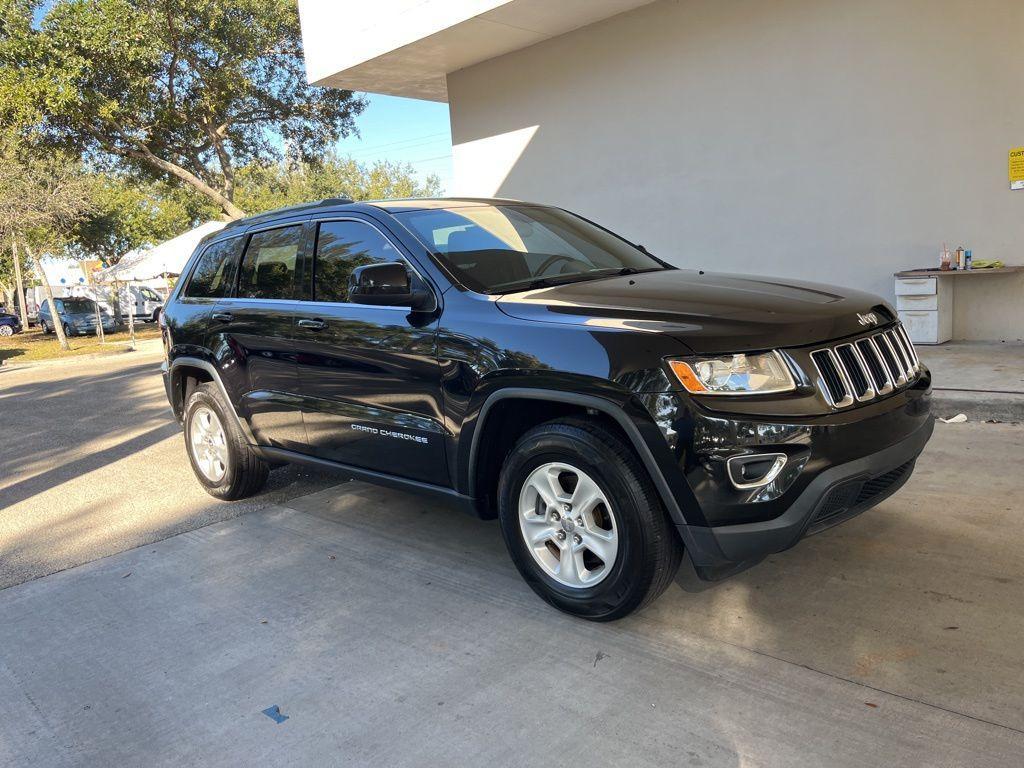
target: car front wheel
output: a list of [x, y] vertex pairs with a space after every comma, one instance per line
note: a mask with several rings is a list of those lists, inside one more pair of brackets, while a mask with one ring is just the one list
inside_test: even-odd
[[235, 500], [252, 496], [263, 487], [268, 477], [269, 467], [250, 447], [218, 390], [213, 383], [203, 383], [190, 394], [185, 409], [185, 437], [186, 447], [193, 470], [198, 480], [211, 495], [222, 500]]
[[567, 419], [545, 423], [528, 431], [516, 444], [503, 466], [499, 488], [499, 515], [503, 536], [515, 566], [535, 592], [558, 609], [589, 620], [606, 621], [621, 618], [651, 602], [671, 583], [681, 560], [682, 546], [645, 471], [632, 451], [617, 434], [602, 425], [581, 420]]
[[13, 336], [14, 332], [13, 327], [8, 325], [0, 326], [0, 336], [7, 337]]

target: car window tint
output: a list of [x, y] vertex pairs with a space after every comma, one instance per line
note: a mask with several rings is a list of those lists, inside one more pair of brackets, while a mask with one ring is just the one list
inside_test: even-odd
[[201, 256], [186, 287], [184, 295], [188, 297], [219, 298], [228, 295], [234, 279], [241, 242], [241, 238], [236, 237], [210, 245]]
[[318, 301], [344, 303], [349, 301], [348, 289], [349, 277], [355, 268], [368, 264], [402, 261], [401, 255], [379, 231], [370, 225], [356, 221], [323, 222], [319, 227], [314, 271], [314, 299]]
[[239, 279], [238, 296], [243, 298], [286, 299], [293, 298], [297, 257], [302, 235], [302, 225], [297, 225], [255, 233], [251, 238], [243, 259]]

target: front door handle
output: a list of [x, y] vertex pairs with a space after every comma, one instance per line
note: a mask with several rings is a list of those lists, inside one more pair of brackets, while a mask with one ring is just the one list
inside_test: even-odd
[[297, 324], [300, 328], [304, 328], [312, 330], [323, 330], [326, 326], [326, 322], [321, 319], [316, 319], [304, 318], [298, 320]]
[[231, 322], [233, 319], [233, 315], [228, 312], [215, 312], [210, 316], [215, 320], [227, 323]]

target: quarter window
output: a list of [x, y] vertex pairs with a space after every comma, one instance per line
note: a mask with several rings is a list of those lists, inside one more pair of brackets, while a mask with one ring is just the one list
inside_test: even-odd
[[241, 238], [236, 237], [210, 245], [200, 257], [185, 290], [185, 297], [202, 298], [220, 298], [228, 295], [234, 280], [241, 243]]
[[238, 296], [245, 298], [268, 299], [289, 299], [294, 297], [295, 273], [298, 253], [302, 236], [302, 226], [298, 225], [259, 232], [252, 236], [242, 262], [239, 280]]
[[402, 261], [401, 255], [381, 233], [372, 226], [356, 221], [334, 221], [321, 224], [318, 231], [316, 255], [314, 269], [314, 297], [315, 301], [345, 303], [349, 302], [348, 288], [350, 275], [355, 268], [369, 264]]

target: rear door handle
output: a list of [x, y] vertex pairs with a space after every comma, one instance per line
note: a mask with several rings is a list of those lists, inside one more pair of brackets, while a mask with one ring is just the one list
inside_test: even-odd
[[226, 312], [215, 312], [210, 316], [215, 320], [227, 323], [233, 321], [233, 314]]
[[326, 322], [321, 319], [316, 319], [304, 318], [298, 320], [297, 325], [302, 328], [313, 330], [323, 330], [326, 326]]

